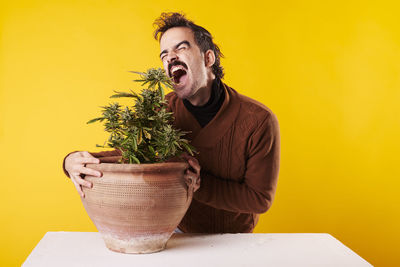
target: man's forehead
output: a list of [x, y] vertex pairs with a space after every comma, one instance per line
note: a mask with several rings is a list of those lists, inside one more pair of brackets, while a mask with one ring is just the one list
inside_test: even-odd
[[175, 27], [168, 30], [161, 36], [160, 43], [160, 50], [168, 49], [183, 41], [187, 41], [192, 44], [194, 37], [193, 33], [191, 29], [186, 27]]

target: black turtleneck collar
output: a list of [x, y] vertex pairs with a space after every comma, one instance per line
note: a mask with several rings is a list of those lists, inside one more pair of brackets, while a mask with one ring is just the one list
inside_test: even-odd
[[214, 117], [216, 115], [223, 103], [225, 98], [225, 92], [223, 88], [221, 80], [219, 78], [215, 78], [212, 84], [211, 93], [210, 98], [206, 104], [202, 106], [193, 106], [187, 99], [183, 99], [183, 103], [186, 108], [196, 119], [202, 127], [206, 126]]

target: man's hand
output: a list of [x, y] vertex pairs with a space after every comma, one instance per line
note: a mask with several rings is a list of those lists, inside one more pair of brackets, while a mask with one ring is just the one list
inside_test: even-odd
[[197, 159], [185, 153], [184, 153], [180, 156], [183, 158], [188, 162], [190, 167], [186, 171], [184, 177], [186, 183], [188, 187], [192, 185], [194, 189], [194, 192], [198, 190], [200, 187], [200, 183], [201, 181], [200, 176], [200, 172], [201, 168], [199, 163]]
[[92, 182], [86, 181], [80, 176], [81, 174], [94, 176], [101, 177], [103, 173], [86, 167], [86, 163], [100, 163], [100, 160], [94, 157], [87, 151], [82, 152], [76, 152], [69, 155], [65, 160], [65, 168], [69, 175], [77, 190], [81, 197], [85, 197], [85, 196], [82, 190], [82, 186], [89, 188], [93, 187], [92, 186]]

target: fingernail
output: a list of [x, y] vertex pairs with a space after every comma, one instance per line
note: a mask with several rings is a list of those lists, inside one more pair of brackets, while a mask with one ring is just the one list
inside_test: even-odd
[[99, 171], [97, 174], [98, 177], [101, 177], [102, 175]]

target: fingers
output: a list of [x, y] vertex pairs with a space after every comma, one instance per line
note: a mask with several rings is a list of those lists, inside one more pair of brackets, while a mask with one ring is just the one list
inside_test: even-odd
[[90, 168], [85, 167], [82, 165], [76, 165], [72, 167], [72, 168], [69, 172], [71, 178], [74, 177], [78, 177], [82, 175], [81, 179], [82, 178], [84, 178], [84, 175], [90, 175], [96, 177], [101, 177], [102, 175], [102, 173], [100, 171], [94, 170]]
[[92, 188], [92, 183], [86, 180], [82, 179], [85, 175], [90, 175], [96, 177], [101, 177], [102, 175], [101, 171], [94, 170], [90, 168], [84, 167], [90, 163], [96, 164], [101, 163], [99, 159], [92, 156], [89, 152], [85, 151], [81, 151], [79, 152], [73, 153], [68, 156], [65, 161], [65, 168], [69, 174], [73, 183], [81, 197], [85, 197], [83, 190], [82, 192], [82, 187]]
[[82, 151], [84, 152], [76, 152], [69, 155], [65, 160], [65, 168], [68, 173], [74, 172], [79, 167], [89, 163], [100, 163], [100, 160], [90, 155], [90, 153], [86, 151]]
[[[88, 152], [84, 151], [85, 152], [79, 152], [72, 154], [71, 158], [66, 160], [66, 164], [65, 167], [70, 176], [72, 175], [76, 177], [80, 175], [81, 174], [85, 174], [94, 176], [99, 177], [102, 175], [100, 171], [96, 171], [85, 167], [86, 164], [92, 163], [96, 164], [100, 163], [100, 160], [90, 155]], [[91, 157], [86, 157], [89, 156]]]
[[198, 190], [200, 188], [200, 184], [201, 180], [199, 175], [189, 170], [186, 170], [184, 177], [186, 185], [189, 187], [193, 187], [194, 191], [194, 192]]
[[185, 153], [183, 153], [182, 155], [181, 153], [181, 157], [185, 159], [189, 164], [191, 168], [193, 168], [194, 171], [198, 174], [200, 174], [200, 170], [201, 168], [199, 163], [197, 159]]
[[193, 158], [189, 158], [191, 159], [188, 159], [188, 164], [189, 162], [190, 167], [192, 167], [196, 174], [199, 175], [200, 175], [200, 172], [201, 168], [197, 160], [198, 159]]
[[82, 166], [78, 169], [78, 170], [80, 174], [91, 175], [91, 176], [100, 177], [102, 176], [102, 173], [98, 171], [94, 170], [93, 169]]
[[75, 163], [85, 164], [92, 163], [96, 164], [100, 163], [100, 160], [97, 158], [91, 157], [93, 158], [83, 157], [79, 157], [74, 160]]
[[189, 169], [186, 170], [185, 175], [185, 181], [188, 187], [192, 186], [194, 190], [194, 192], [198, 190], [200, 186], [201, 181], [200, 176], [201, 167], [197, 159], [191, 156], [186, 153], [184, 153], [180, 155], [183, 158], [189, 163]]
[[82, 187], [83, 186], [87, 188], [92, 188], [92, 183], [83, 179], [79, 177], [75, 176], [73, 180], [75, 182]]
[[82, 198], [86, 197], [85, 196], [82, 190], [81, 185], [74, 179], [76, 179], [75, 177], [71, 177], [71, 179], [77, 191]]
[[84, 157], [91, 158], [95, 158], [87, 151], [83, 151], [82, 154]]

